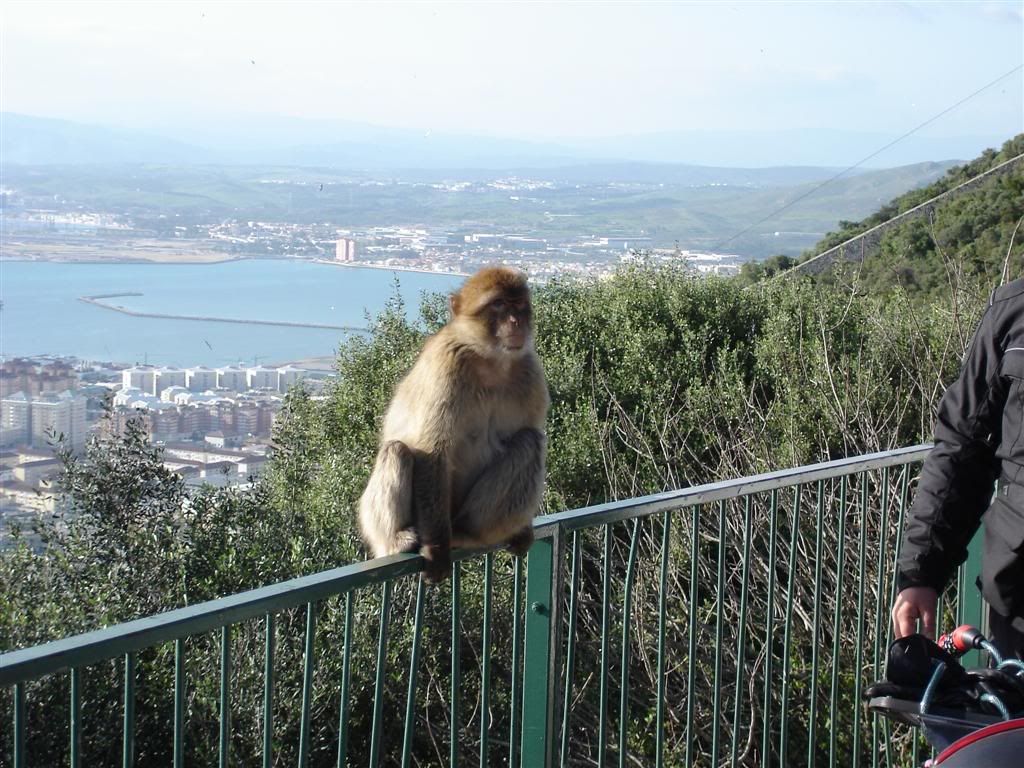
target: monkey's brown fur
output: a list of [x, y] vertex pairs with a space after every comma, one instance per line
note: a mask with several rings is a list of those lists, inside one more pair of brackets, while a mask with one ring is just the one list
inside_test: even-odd
[[546, 439], [544, 429], [549, 397], [542, 367], [533, 346], [531, 305], [525, 274], [505, 267], [491, 267], [474, 274], [450, 300], [452, 318], [446, 326], [427, 340], [412, 369], [398, 386], [384, 418], [376, 464], [359, 504], [359, 521], [364, 540], [374, 556], [419, 551], [427, 561], [426, 576], [435, 582], [450, 573], [451, 547], [486, 546], [505, 542], [516, 554], [523, 554], [533, 541], [532, 520], [540, 506], [545, 472]]

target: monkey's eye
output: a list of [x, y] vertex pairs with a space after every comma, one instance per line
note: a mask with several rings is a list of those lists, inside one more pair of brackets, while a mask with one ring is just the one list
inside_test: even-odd
[[489, 305], [494, 309], [504, 309], [506, 305], [506, 301], [500, 298], [492, 301]]

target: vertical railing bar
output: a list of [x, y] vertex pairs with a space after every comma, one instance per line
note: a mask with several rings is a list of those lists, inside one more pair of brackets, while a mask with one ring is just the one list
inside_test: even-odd
[[[968, 553], [968, 560], [960, 564], [956, 571], [955, 575], [949, 586], [955, 588], [956, 600], [955, 604], [954, 627], [966, 623], [964, 615], [964, 592], [968, 585], [967, 565], [970, 556]], [[943, 622], [944, 602], [941, 596], [936, 606], [936, 626], [941, 634]], [[965, 658], [962, 663], [967, 663]]]
[[[910, 492], [910, 468], [907, 464], [903, 469], [903, 475], [900, 480], [899, 499], [899, 523], [896, 527], [896, 547], [892, 555], [893, 571], [894, 577], [889, 588], [889, 604], [892, 605], [896, 600], [896, 582], [895, 575], [899, 559], [899, 553], [903, 545], [903, 529], [906, 523], [906, 507]], [[911, 735], [912, 743], [910, 750], [910, 757], [914, 765], [920, 765], [918, 735], [915, 730]], [[893, 624], [890, 620], [886, 634], [886, 647], [888, 648], [893, 639]]]
[[[744, 497], [744, 529], [742, 567], [742, 577], [740, 591], [736, 664], [736, 679], [734, 693], [734, 701], [730, 764], [732, 768], [737, 768], [738, 762], [739, 736], [745, 685], [744, 681], [746, 629], [746, 618], [748, 599], [748, 585], [750, 573], [752, 534], [752, 500], [750, 495]], [[751, 721], [751, 729], [755, 725]]]
[[768, 577], [766, 598], [765, 633], [765, 657], [762, 718], [763, 722], [762, 745], [762, 766], [766, 768], [771, 764], [772, 750], [772, 736], [773, 716], [772, 707], [774, 667], [774, 609], [777, 544], [778, 490], [774, 489], [770, 492], [769, 513]]
[[632, 611], [632, 589], [635, 576], [635, 567], [639, 536], [640, 518], [633, 520], [633, 527], [624, 585], [622, 623], [622, 637], [620, 683], [619, 739], [618, 750], [618, 768], [625, 768], [628, 750], [628, 714], [630, 650], [629, 633], [631, 624], [630, 619]]
[[[897, 538], [895, 548], [891, 555], [891, 562], [894, 575], [898, 566], [899, 553], [902, 546], [903, 533], [905, 525], [906, 508], [909, 494], [909, 479], [910, 469], [909, 465], [905, 465], [901, 481], [899, 505], [899, 523], [897, 527]], [[896, 596], [896, 579], [892, 578], [890, 586], [890, 591], [888, 604], [892, 606]], [[893, 631], [892, 622], [887, 622], [886, 649], [891, 642]]]
[[520, 671], [521, 661], [522, 619], [521, 604], [522, 600], [521, 583], [522, 557], [515, 557], [513, 565], [512, 639], [511, 679], [510, 702], [509, 751], [508, 766], [516, 766], [521, 736], [519, 732], [519, 709], [521, 705], [520, 697], [522, 681]]
[[544, 768], [553, 768], [556, 757], [554, 730], [555, 723], [561, 716], [557, 710], [562, 704], [557, 692], [557, 681], [561, 680], [563, 629], [562, 621], [564, 612], [563, 599], [566, 586], [564, 568], [566, 548], [565, 533], [563, 528], [557, 526], [551, 537], [551, 569], [549, 602], [550, 606], [548, 646], [548, 670], [546, 678], [548, 685], [545, 697], [547, 704], [545, 748], [543, 764]]
[[26, 760], [25, 749], [25, 692], [24, 683], [15, 683], [13, 697], [13, 759], [14, 763], [13, 768], [24, 768]]
[[719, 519], [718, 542], [718, 565], [716, 601], [716, 625], [713, 694], [713, 714], [711, 754], [709, 765], [718, 766], [719, 762], [721, 731], [720, 719], [722, 690], [723, 636], [725, 625], [724, 617], [726, 561], [726, 500], [722, 499], [718, 505]]
[[315, 653], [316, 603], [310, 602], [307, 605], [307, 617], [304, 650], [304, 662], [299, 744], [299, 751], [298, 762], [299, 768], [306, 768], [309, 761], [312, 689], [314, 675]]
[[337, 768], [345, 768], [347, 761], [349, 707], [351, 679], [351, 662], [353, 635], [354, 611], [354, 600], [352, 591], [348, 591], [345, 595], [345, 617], [343, 635], [344, 647], [342, 661], [342, 673], [339, 712], [339, 735]]
[[694, 720], [697, 635], [696, 620], [696, 605], [698, 597], [699, 533], [701, 505], [692, 507], [690, 546], [690, 585], [688, 615], [688, 631], [689, 635], [688, 652], [686, 737], [685, 764], [688, 768], [692, 768], [697, 737]]
[[219, 759], [218, 763], [220, 768], [227, 768], [229, 761], [230, 727], [231, 714], [230, 701], [230, 690], [231, 658], [230, 651], [231, 633], [229, 624], [221, 627], [220, 687], [219, 710]]
[[458, 561], [452, 564], [451, 587], [451, 669], [450, 692], [450, 746], [449, 767], [458, 768], [459, 756], [461, 668], [461, 630], [460, 625], [461, 603], [461, 566]]
[[817, 486], [815, 549], [815, 575], [814, 594], [820, 597], [814, 601], [812, 626], [811, 653], [812, 653], [808, 723], [808, 744], [807, 767], [812, 768], [816, 765], [819, 673], [819, 644], [821, 619], [823, 564], [823, 537], [825, 490], [824, 480], [818, 480]]
[[487, 768], [488, 764], [490, 720], [490, 692], [492, 637], [492, 604], [493, 554], [489, 553], [484, 557], [484, 584], [482, 640], [482, 662], [480, 700], [481, 723], [480, 728], [480, 768]]
[[135, 654], [131, 652], [126, 652], [124, 662], [125, 666], [124, 675], [124, 703], [122, 764], [124, 768], [132, 768], [134, 764], [135, 742]]
[[609, 684], [608, 680], [610, 656], [609, 651], [611, 584], [611, 567], [612, 535], [611, 524], [606, 524], [604, 530], [602, 607], [601, 634], [601, 662], [599, 696], [599, 712], [597, 765], [605, 766], [605, 755], [607, 739], [608, 709], [608, 694]]
[[264, 768], [271, 768], [272, 764], [273, 742], [273, 709], [274, 687], [275, 625], [275, 618], [273, 614], [268, 612], [265, 618], [265, 639], [264, 680], [263, 735], [262, 764]]
[[781, 720], [781, 728], [779, 750], [779, 765], [787, 765], [788, 748], [789, 714], [789, 697], [791, 685], [791, 662], [792, 622], [795, 600], [796, 578], [800, 523], [800, 505], [802, 494], [802, 486], [798, 484], [794, 486], [789, 549], [789, 571], [787, 583], [787, 598], [785, 615], [781, 702], [780, 706]]
[[[578, 530], [574, 530], [572, 536], [572, 566], [570, 582], [570, 600], [569, 609], [567, 647], [565, 667], [565, 682], [562, 724], [562, 732], [560, 756], [560, 765], [564, 768], [568, 768], [570, 736], [570, 718], [572, 702], [574, 673], [576, 632], [577, 595], [579, 588], [581, 561], [580, 534]], [[515, 762], [509, 765], [514, 766]]]
[[370, 755], [370, 768], [377, 768], [380, 762], [380, 744], [383, 726], [382, 718], [386, 672], [388, 632], [388, 622], [390, 609], [392, 585], [390, 581], [385, 581], [382, 588], [381, 607], [378, 642], [376, 680], [375, 681], [373, 717], [372, 721]]
[[402, 751], [402, 767], [407, 768], [411, 765], [411, 760], [415, 727], [415, 704], [417, 684], [417, 673], [419, 666], [419, 660], [423, 621], [422, 621], [425, 590], [425, 582], [421, 573], [418, 580], [415, 609], [412, 644], [410, 655], [410, 663], [405, 718], [405, 727]]
[[[877, 571], [875, 619], [874, 623], [872, 680], [880, 680], [880, 654], [884, 635], [882, 629], [882, 614], [885, 604], [883, 600], [886, 572], [886, 555], [889, 530], [889, 494], [890, 474], [889, 467], [884, 467], [881, 474], [880, 503], [881, 516], [877, 548], [876, 567]], [[874, 715], [872, 719], [872, 768], [878, 768], [879, 758], [879, 715]]]
[[522, 741], [520, 755], [520, 768], [550, 768], [554, 754], [555, 690], [559, 669], [555, 644], [560, 642], [559, 631], [560, 611], [557, 604], [562, 598], [561, 578], [555, 573], [562, 568], [564, 557], [564, 542], [560, 528], [556, 528], [551, 536], [537, 539], [528, 552], [526, 566], [526, 585], [525, 602], [527, 606], [524, 630], [524, 680], [522, 714]]
[[868, 514], [868, 472], [861, 472], [859, 557], [858, 580], [857, 629], [854, 669], [853, 726], [853, 768], [859, 768], [861, 761], [861, 686], [865, 624], [865, 605]]
[[[665, 654], [668, 581], [670, 553], [671, 512], [666, 511], [662, 516], [662, 542], [660, 578], [657, 663], [657, 683], [655, 764], [657, 768], [664, 768], [665, 712], [666, 682], [666, 658]], [[563, 760], [563, 766], [567, 764]]]
[[[896, 573], [900, 550], [903, 545], [903, 529], [906, 522], [906, 506], [910, 488], [910, 468], [908, 464], [903, 471], [903, 477], [900, 483], [899, 525], [896, 529], [896, 548], [893, 554], [893, 573]], [[921, 765], [919, 731], [915, 729], [911, 734], [910, 759], [914, 765]], [[889, 598], [889, 604], [892, 605], [896, 599], [896, 579], [893, 577]], [[886, 648], [892, 642], [893, 630], [892, 622], [890, 620]]]
[[175, 640], [174, 707], [173, 764], [174, 768], [184, 768], [184, 706], [186, 681], [185, 670], [185, 638], [179, 638]]
[[81, 764], [81, 668], [73, 667], [70, 673], [70, 768], [78, 768]]
[[[902, 540], [906, 517], [906, 509], [908, 501], [909, 489], [910, 465], [904, 465], [900, 487], [899, 514], [899, 523], [897, 527], [897, 537], [896, 546], [892, 556], [892, 564], [894, 577], [891, 581], [888, 605], [893, 605], [896, 595], [896, 580], [895, 576], [899, 554], [902, 546]], [[890, 730], [887, 718], [883, 724], [884, 734], [883, 742], [885, 745], [887, 765], [892, 765], [891, 746], [891, 741], [888, 737]], [[912, 761], [914, 765], [919, 765], [921, 761], [919, 757], [920, 735], [919, 731], [915, 731], [912, 742]], [[893, 627], [891, 621], [887, 621], [886, 648], [891, 644], [893, 637]]]
[[841, 641], [842, 599], [844, 582], [846, 526], [846, 504], [848, 485], [848, 476], [843, 474], [840, 478], [840, 487], [838, 503], [838, 539], [836, 561], [836, 583], [834, 595], [835, 601], [832, 626], [833, 640], [830, 697], [830, 767], [834, 768], [838, 765], [839, 731], [837, 724], [839, 682], [842, 645]]

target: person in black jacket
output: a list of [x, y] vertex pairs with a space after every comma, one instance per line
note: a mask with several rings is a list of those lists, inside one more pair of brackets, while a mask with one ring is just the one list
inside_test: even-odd
[[1024, 657], [1024, 280], [1016, 280], [995, 291], [965, 356], [958, 379], [946, 390], [940, 403], [934, 430], [935, 446], [922, 467], [917, 493], [907, 521], [896, 572], [898, 595], [891, 612], [896, 638], [915, 633], [918, 619], [923, 633], [934, 639], [938, 597], [967, 555], [967, 547], [984, 517], [985, 525], [981, 587], [989, 608], [989, 634], [1001, 652]]

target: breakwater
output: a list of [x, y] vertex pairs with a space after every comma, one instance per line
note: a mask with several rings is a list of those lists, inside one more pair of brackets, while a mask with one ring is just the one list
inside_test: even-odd
[[368, 331], [364, 328], [351, 326], [290, 321], [281, 321], [257, 319], [222, 318], [223, 317], [145, 312], [128, 309], [122, 306], [109, 303], [105, 300], [123, 297], [137, 297], [145, 295], [139, 292], [120, 292], [118, 293], [97, 294], [78, 297], [79, 301], [105, 309], [136, 317], [239, 324], [248, 325], [265, 325], [282, 327], [324, 329], [363, 333]]

